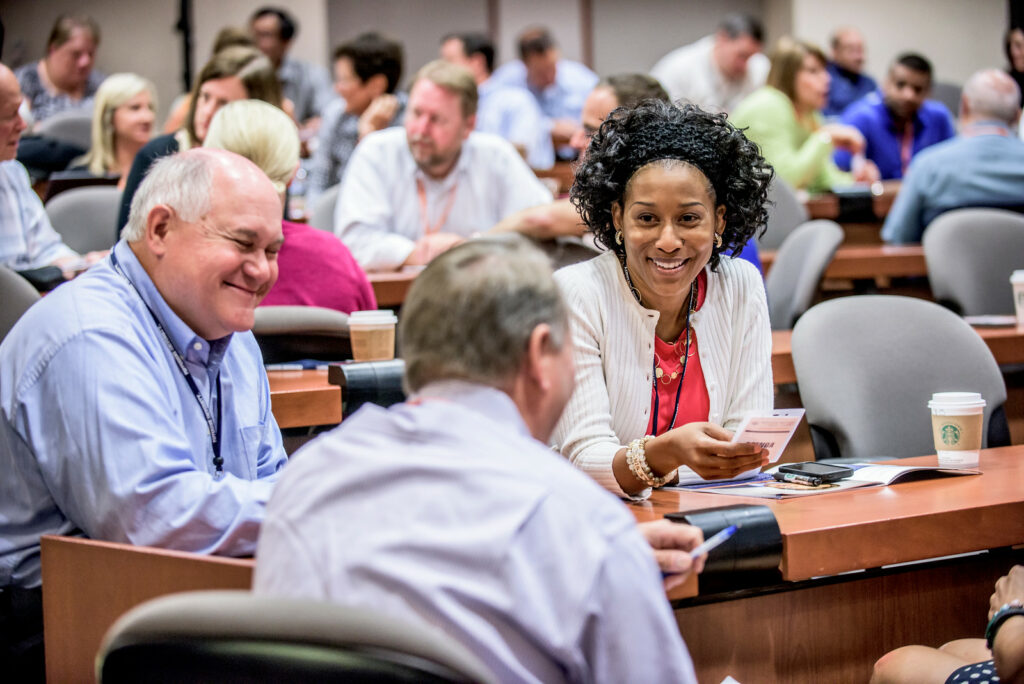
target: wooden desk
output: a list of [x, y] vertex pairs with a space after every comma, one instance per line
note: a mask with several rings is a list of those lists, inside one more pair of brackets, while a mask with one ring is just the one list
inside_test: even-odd
[[[977, 326], [973, 328], [989, 347], [998, 364], [1005, 365], [1024, 363], [1024, 328], [1012, 326], [992, 327]], [[775, 384], [793, 383], [797, 382], [791, 354], [792, 330], [772, 331], [772, 367]]]
[[[747, 503], [772, 507], [783, 536], [782, 585], [675, 603], [677, 620], [695, 663], [700, 681], [719, 681], [728, 673], [743, 681], [816, 682], [866, 682], [874, 660], [893, 648], [915, 642], [936, 646], [950, 639], [982, 635], [993, 584], [1023, 554], [989, 553], [877, 571], [878, 566], [1024, 544], [1024, 445], [983, 451], [981, 458], [982, 475], [920, 481], [778, 502], [698, 493], [656, 492], [648, 503], [632, 506], [638, 520], [658, 519], [666, 512]], [[935, 465], [936, 457], [924, 457], [904, 462]], [[836, 573], [866, 571], [837, 577]]]
[[272, 410], [280, 428], [303, 427], [322, 425], [333, 425], [341, 422], [342, 414], [341, 388], [328, 383], [326, 369], [288, 371], [272, 370], [267, 372], [271, 396]]
[[[630, 506], [639, 521], [657, 519], [667, 512], [741, 503], [761, 503], [773, 508], [784, 538], [782, 569], [784, 585], [720, 596], [675, 600], [676, 618], [703, 681], [719, 681], [729, 672], [742, 681], [865, 682], [872, 662], [886, 651], [907, 643], [937, 644], [956, 637], [978, 635], [984, 629], [988, 598], [994, 582], [1016, 559], [987, 554], [961, 561], [912, 567], [902, 571], [806, 581], [810, 577], [948, 554], [1024, 543], [1024, 445], [982, 452], [982, 476], [925, 481], [776, 502], [703, 494], [656, 491], [649, 502]], [[142, 601], [166, 594], [199, 589], [246, 589], [251, 586], [252, 560], [222, 558], [66, 537], [43, 537], [42, 550], [47, 671], [50, 682], [92, 681], [92, 663], [104, 633], [119, 616]], [[694, 596], [692, 582], [673, 599]], [[912, 462], [934, 463], [934, 456]]]
[[133, 607], [152, 598], [178, 592], [205, 589], [250, 589], [252, 580], [253, 560], [225, 558], [66, 537], [44, 536], [41, 541], [42, 575], [44, 587], [44, 629], [46, 648], [47, 679], [51, 682], [94, 682], [94, 661], [103, 636], [116, 619]]
[[572, 162], [562, 161], [557, 161], [551, 169], [545, 170], [534, 170], [535, 174], [538, 178], [550, 178], [555, 179], [558, 183], [558, 195], [567, 195], [574, 181], [574, 170]]
[[[923, 248], [919, 245], [853, 245], [839, 247], [823, 277], [834, 279], [873, 279], [877, 277], [916, 277], [927, 276], [927, 268]], [[775, 260], [776, 250], [764, 251], [760, 256], [765, 273], [769, 271]]]
[[[841, 210], [840, 196], [830, 192], [810, 195], [804, 203], [811, 219], [829, 219], [841, 222], [843, 218]], [[875, 217], [880, 221], [886, 217], [899, 190], [900, 186], [900, 180], [890, 180], [881, 182], [881, 194], [873, 195], [872, 200], [872, 210]]]
[[412, 283], [423, 268], [409, 268], [394, 272], [374, 272], [366, 274], [373, 288], [378, 308], [384, 308], [400, 306], [404, 300]]
[[900, 181], [882, 181], [882, 193], [872, 197], [870, 216], [846, 216], [841, 209], [839, 196], [832, 193], [823, 193], [810, 196], [804, 203], [811, 219], [829, 219], [837, 221], [845, 232], [844, 244], [877, 244], [881, 243], [880, 230], [883, 222], [889, 211], [900, 186]]

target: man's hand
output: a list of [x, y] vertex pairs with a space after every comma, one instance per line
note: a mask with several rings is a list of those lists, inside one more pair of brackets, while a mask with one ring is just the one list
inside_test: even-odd
[[656, 562], [664, 575], [664, 588], [668, 591], [684, 583], [692, 572], [700, 573], [703, 569], [706, 555], [693, 559], [689, 552], [703, 542], [703, 532], [695, 526], [663, 520], [638, 524], [638, 529], [653, 549]]
[[369, 134], [387, 127], [394, 118], [399, 109], [399, 102], [396, 96], [392, 94], [382, 94], [374, 99], [360, 117], [357, 125], [358, 133], [360, 139]]
[[427, 235], [418, 240], [413, 250], [401, 266], [425, 265], [438, 255], [463, 242], [464, 238], [458, 235], [450, 233], [436, 233], [431, 235]]

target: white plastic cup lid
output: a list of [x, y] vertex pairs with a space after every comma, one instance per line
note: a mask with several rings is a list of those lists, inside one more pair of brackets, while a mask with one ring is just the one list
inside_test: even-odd
[[393, 311], [389, 310], [370, 310], [368, 311], [354, 311], [349, 314], [349, 325], [384, 325], [389, 324], [393, 325], [397, 323], [397, 318]]
[[1013, 284], [1024, 284], [1024, 270], [1016, 270], [1011, 274], [1010, 281]]
[[933, 394], [931, 399], [928, 403], [928, 408], [973, 408], [986, 406], [986, 402], [982, 397], [980, 393], [966, 392], [943, 392]]

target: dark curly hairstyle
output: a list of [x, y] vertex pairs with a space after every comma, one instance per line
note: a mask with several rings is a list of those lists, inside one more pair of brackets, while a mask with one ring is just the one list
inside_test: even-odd
[[749, 239], [763, 230], [767, 220], [767, 193], [774, 171], [761, 155], [758, 147], [728, 121], [724, 114], [711, 113], [689, 104], [679, 107], [659, 101], [648, 100], [631, 109], [621, 107], [613, 111], [594, 135], [583, 159], [576, 171], [570, 195], [583, 220], [602, 245], [624, 256], [624, 246], [616, 243], [611, 206], [622, 202], [628, 182], [641, 167], [662, 160], [679, 160], [692, 165], [706, 176], [713, 191], [715, 205], [725, 205], [725, 226], [722, 246], [713, 248], [710, 264], [712, 271], [717, 267], [720, 251], [740, 250]]

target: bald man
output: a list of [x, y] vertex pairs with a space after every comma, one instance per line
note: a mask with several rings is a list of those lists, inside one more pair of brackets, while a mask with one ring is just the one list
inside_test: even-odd
[[133, 200], [129, 223], [108, 258], [69, 284], [61, 286], [27, 311], [0, 346], [0, 561], [0, 624], [20, 630], [4, 629], [0, 655], [33, 638], [32, 627], [41, 616], [39, 536], [45, 534], [83, 534], [91, 538], [210, 554], [252, 555], [271, 488], [286, 458], [273, 414], [261, 354], [251, 331], [255, 308], [277, 278], [276, 256], [282, 242], [281, 202], [269, 179], [252, 162], [230, 152], [201, 149], [162, 159], [154, 165]]
[[886, 242], [900, 244], [920, 242], [927, 225], [938, 215], [949, 210], [964, 207], [1019, 207], [1024, 200], [1024, 141], [1019, 140], [1013, 130], [1020, 117], [1020, 91], [1015, 81], [1004, 72], [992, 69], [976, 72], [963, 87], [960, 106], [960, 134], [955, 138], [932, 146], [918, 153], [911, 162], [898, 195], [884, 223], [882, 237]]
[[[64, 244], [59, 234], [53, 229], [40, 200], [31, 187], [26, 169], [15, 159], [20, 138], [27, 126], [19, 113], [22, 95], [18, 82], [14, 74], [7, 66], [0, 64], [0, 264], [21, 271], [53, 265], [69, 271], [68, 275], [80, 264], [85, 265], [80, 256]], [[87, 254], [87, 264], [100, 258], [104, 254]]]
[[863, 35], [855, 27], [841, 27], [833, 33], [831, 41], [831, 59], [827, 66], [831, 79], [827, 104], [822, 113], [826, 116], [839, 116], [852, 103], [877, 89], [877, 82], [863, 71], [866, 51]]

